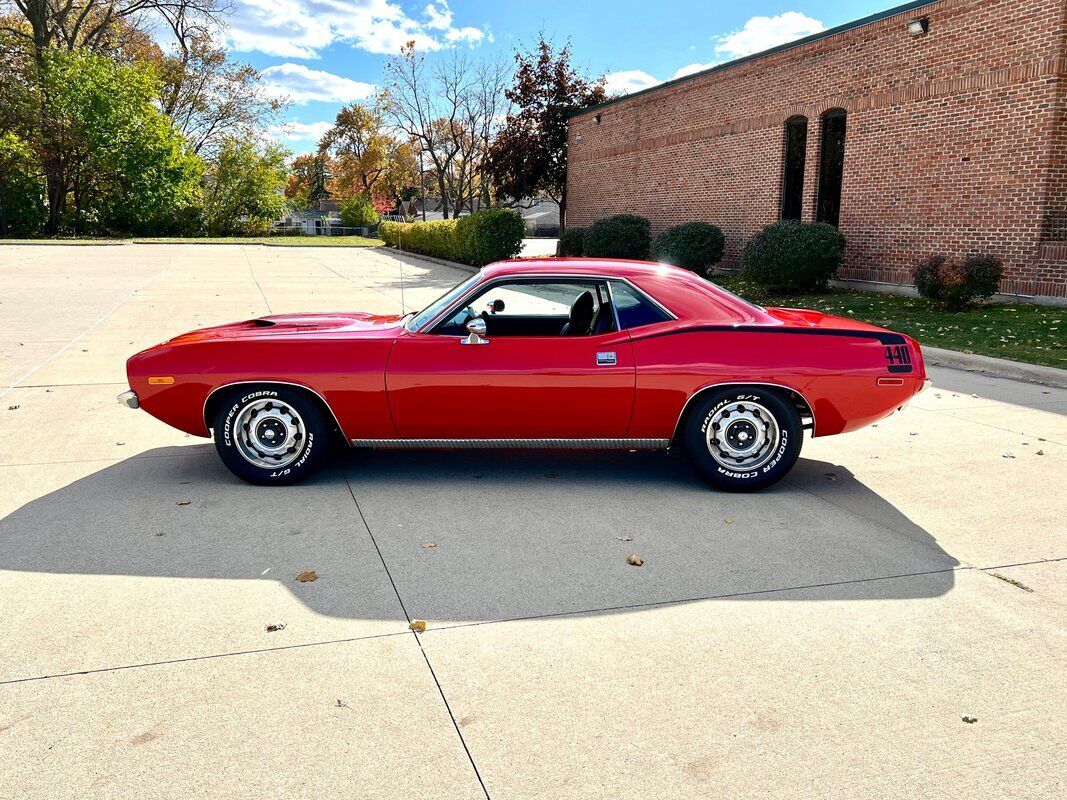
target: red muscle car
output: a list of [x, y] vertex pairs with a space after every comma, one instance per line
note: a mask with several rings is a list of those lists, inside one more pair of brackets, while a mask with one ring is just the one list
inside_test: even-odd
[[804, 429], [819, 437], [856, 430], [900, 409], [926, 385], [921, 349], [912, 338], [864, 323], [809, 310], [758, 307], [686, 270], [652, 263], [590, 259], [545, 259], [501, 262], [482, 269], [418, 313], [386, 316], [355, 312], [274, 315], [190, 332], [130, 357], [127, 364], [130, 389], [120, 400], [192, 435], [213, 436], [220, 458], [239, 477], [255, 484], [288, 484], [306, 477], [337, 442], [356, 448], [468, 448], [637, 449], [684, 448], [701, 475], [716, 488], [745, 491], [765, 487], [784, 477], [800, 455]]

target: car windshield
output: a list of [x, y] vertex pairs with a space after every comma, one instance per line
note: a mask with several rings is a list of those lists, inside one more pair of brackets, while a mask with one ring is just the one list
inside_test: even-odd
[[457, 285], [409, 319], [405, 326], [409, 332], [418, 330], [437, 315], [480, 280], [480, 274], [476, 274]]

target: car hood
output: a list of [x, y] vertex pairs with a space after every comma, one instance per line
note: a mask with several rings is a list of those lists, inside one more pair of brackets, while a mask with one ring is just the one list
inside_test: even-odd
[[340, 333], [371, 336], [394, 335], [400, 331], [404, 317], [397, 315], [378, 315], [362, 312], [320, 312], [270, 315], [235, 323], [205, 328], [183, 334], [170, 340], [167, 344], [179, 344], [208, 341], [256, 338], [273, 338], [283, 336]]

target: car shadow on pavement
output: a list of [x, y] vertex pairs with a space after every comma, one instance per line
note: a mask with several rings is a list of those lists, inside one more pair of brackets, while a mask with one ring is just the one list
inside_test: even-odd
[[[937, 596], [952, 588], [957, 561], [939, 547], [935, 539], [838, 465], [802, 459], [786, 482], [757, 494], [724, 494], [705, 487], [679, 453], [449, 451], [349, 453], [307, 483], [287, 488], [250, 487], [230, 476], [207, 447], [160, 448], [107, 467], [25, 504], [0, 521], [0, 569], [54, 574], [159, 576], [165, 578], [279, 580], [315, 612], [339, 618], [404, 618], [388, 587], [391, 580], [411, 617], [453, 622], [507, 619], [579, 612], [610, 612], [663, 603], [710, 598], [755, 600], [900, 599]], [[293, 579], [306, 569], [324, 577], [309, 590]], [[631, 553], [641, 557], [643, 567], [626, 563]]]

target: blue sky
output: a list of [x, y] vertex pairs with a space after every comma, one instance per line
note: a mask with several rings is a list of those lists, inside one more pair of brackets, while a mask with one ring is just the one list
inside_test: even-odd
[[475, 55], [510, 57], [517, 46], [529, 44], [542, 28], [558, 42], [570, 37], [576, 62], [591, 75], [607, 75], [609, 88], [617, 92], [633, 91], [676, 76], [757, 51], [900, 4], [901, 0], [751, 0], [747, 2], [676, 0], [655, 4], [630, 0], [420, 0], [236, 0], [225, 41], [235, 57], [262, 70], [271, 90], [297, 101], [284, 116], [288, 127], [273, 134], [296, 152], [310, 151], [342, 103], [368, 99], [381, 81], [383, 61], [409, 39], [430, 55], [455, 47], [470, 48]]

